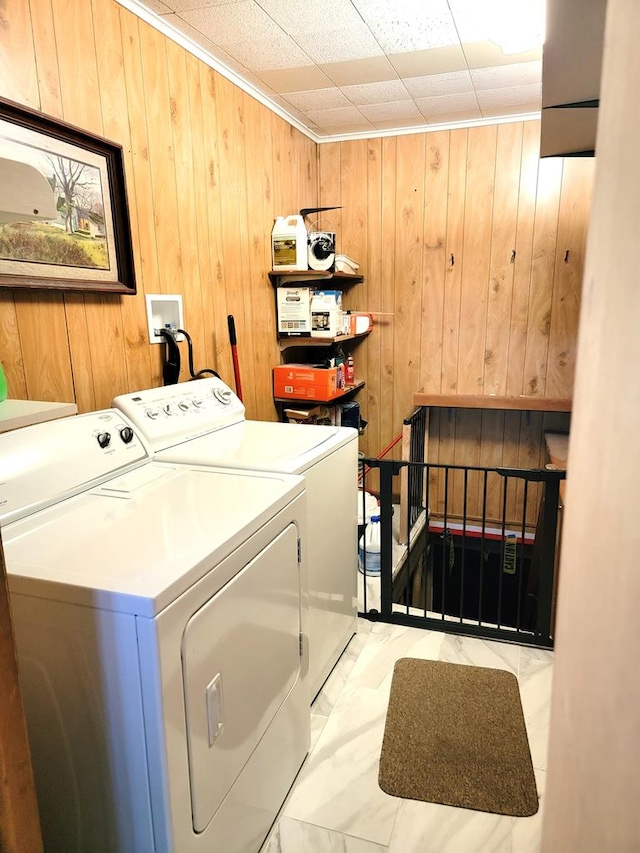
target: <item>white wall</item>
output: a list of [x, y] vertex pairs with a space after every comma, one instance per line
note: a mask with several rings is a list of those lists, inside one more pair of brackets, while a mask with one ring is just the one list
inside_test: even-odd
[[637, 40], [640, 29], [639, 0], [609, 0], [597, 145], [596, 176], [584, 280], [561, 565], [557, 635], [543, 847], [544, 853], [624, 853], [640, 850], [640, 560], [640, 55]]

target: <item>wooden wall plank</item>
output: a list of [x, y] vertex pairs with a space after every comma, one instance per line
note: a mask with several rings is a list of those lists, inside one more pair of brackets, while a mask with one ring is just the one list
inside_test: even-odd
[[[205, 329], [202, 309], [201, 288], [195, 184], [201, 180], [201, 173], [195, 174], [198, 165], [194, 163], [193, 141], [190, 93], [185, 51], [177, 45], [169, 41], [167, 47], [168, 88], [171, 107], [171, 119], [177, 200], [176, 216], [180, 248], [181, 280], [178, 286], [183, 297], [184, 328], [192, 338], [194, 370], [203, 369], [206, 363]], [[181, 380], [189, 380], [188, 357], [188, 348], [186, 340], [180, 347], [182, 356]]]
[[218, 127], [216, 93], [216, 80], [218, 76], [213, 70], [201, 65], [200, 69], [203, 103], [203, 124], [205, 136], [205, 166], [207, 199], [209, 254], [212, 273], [212, 281], [211, 308], [214, 316], [210, 319], [215, 349], [214, 367], [231, 387], [235, 387], [228, 333], [227, 318], [229, 312], [226, 295], [223, 244], [223, 227], [221, 209], [221, 180], [218, 140]]
[[462, 271], [467, 163], [468, 129], [451, 131], [450, 142], [450, 155], [448, 195], [446, 258], [444, 310], [443, 315], [443, 345], [441, 391], [445, 393], [456, 393], [458, 389], [458, 368]]
[[273, 221], [271, 190], [272, 182], [273, 156], [270, 135], [266, 132], [270, 123], [258, 103], [246, 95], [244, 116], [246, 128], [245, 145], [246, 183], [250, 189], [246, 198], [246, 210], [249, 252], [248, 257], [249, 273], [245, 295], [245, 321], [247, 330], [253, 345], [252, 358], [254, 370], [253, 381], [256, 395], [255, 404], [256, 418], [271, 420], [275, 413], [271, 389], [272, 367], [279, 363], [279, 353], [276, 344], [277, 331], [275, 320], [273, 287], [264, 272], [271, 267], [271, 256], [269, 235]]
[[464, 221], [464, 233], [461, 293], [460, 328], [457, 389], [459, 393], [482, 393], [485, 353], [487, 306], [487, 292], [491, 246], [491, 230], [497, 133], [496, 126], [470, 128], [469, 136]]
[[24, 370], [27, 399], [49, 401], [72, 402], [78, 397], [74, 393], [74, 378], [72, 374], [68, 335], [68, 324], [62, 304], [62, 296], [58, 293], [39, 293], [31, 291], [15, 292], [15, 300], [19, 334], [24, 362]]
[[224, 78], [216, 77], [216, 97], [218, 148], [220, 163], [220, 212], [222, 223], [222, 247], [224, 259], [226, 300], [229, 313], [234, 316], [238, 338], [238, 349], [243, 392], [246, 384], [248, 395], [247, 402], [255, 405], [255, 393], [248, 384], [247, 378], [252, 368], [247, 354], [249, 342], [244, 320], [244, 289], [247, 272], [244, 268], [243, 248], [241, 244], [241, 230], [244, 226], [240, 206], [239, 186], [244, 177], [244, 155], [239, 163], [237, 157], [239, 147], [236, 105], [234, 87]]
[[374, 328], [380, 339], [380, 362], [381, 366], [380, 383], [380, 448], [369, 446], [369, 453], [374, 456], [390, 443], [399, 432], [400, 425], [395, 423], [394, 406], [395, 364], [394, 360], [395, 342], [395, 287], [396, 255], [394, 250], [396, 239], [397, 170], [398, 165], [397, 146], [397, 137], [382, 139], [382, 237], [385, 250], [383, 254], [382, 271], [382, 294], [381, 313], [374, 316]]
[[584, 164], [568, 158], [564, 165], [560, 201], [558, 237], [555, 268], [549, 344], [549, 356], [545, 390], [545, 395], [556, 394], [560, 396], [570, 394], [573, 387], [578, 324], [584, 264], [588, 218], [593, 180], [593, 170], [586, 167], [595, 165], [593, 159]]
[[5, 0], [0, 7], [0, 78], [3, 96], [36, 109], [40, 108], [40, 101], [30, 9], [29, 3], [24, 0]]
[[[125, 172], [128, 206], [131, 215], [138, 209], [135, 182], [133, 178], [133, 163], [128, 111], [122, 109], [122, 104], [127, 104], [127, 93], [124, 62], [123, 39], [120, 23], [120, 7], [93, 0], [93, 12], [96, 31], [102, 35], [96, 39], [96, 53], [103, 126], [105, 135], [122, 146]], [[120, 313], [120, 322], [114, 310], [111, 320], [114, 324], [117, 336], [111, 341], [114, 351], [116, 342], [121, 343], [121, 354], [124, 361], [124, 371], [118, 361], [114, 370], [108, 377], [102, 399], [112, 396], [105, 405], [110, 405], [112, 398], [118, 394], [150, 387], [154, 384], [151, 367], [145, 302], [142, 293], [143, 287], [140, 264], [138, 260], [140, 241], [137, 216], [130, 215], [132, 240], [137, 287], [140, 291], [136, 297], [108, 300]]]
[[539, 395], [544, 396], [545, 390], [550, 326], [558, 223], [559, 200], [563, 161], [559, 158], [550, 158], [540, 162], [534, 229], [533, 254], [524, 371], [524, 393], [531, 396]]
[[39, 108], [44, 112], [55, 117], [62, 117], [62, 103], [57, 64], [57, 57], [52, 6], [51, 0], [29, 0], [38, 81], [39, 95]]
[[517, 229], [517, 212], [522, 154], [523, 125], [515, 123], [499, 125], [497, 131], [496, 167], [492, 222], [486, 339], [484, 363], [483, 393], [501, 395], [506, 394], [508, 363], [509, 335], [513, 290]]
[[4, 288], [0, 293], [0, 340], [2, 344], [2, 350], [0, 354], [0, 362], [3, 366], [8, 390], [9, 398], [23, 399], [26, 397], [26, 383], [24, 371], [24, 361], [18, 323], [18, 318], [13, 291]]
[[189, 236], [194, 243], [199, 274], [199, 292], [194, 294], [191, 310], [201, 313], [200, 330], [200, 354], [203, 360], [196, 365], [196, 371], [200, 369], [215, 369], [216, 359], [214, 335], [210, 332], [213, 321], [213, 286], [211, 260], [209, 245], [209, 219], [207, 199], [207, 163], [205, 150], [206, 136], [204, 127], [202, 82], [200, 74], [200, 62], [192, 55], [186, 53], [185, 58], [188, 81], [187, 88], [191, 133], [191, 143], [194, 185], [193, 186], [193, 199], [195, 219], [195, 233]]
[[412, 134], [398, 137], [397, 143], [396, 178], [396, 210], [395, 253], [398, 260], [395, 267], [394, 286], [395, 290], [394, 323], [394, 362], [395, 368], [393, 408], [395, 424], [399, 434], [403, 418], [411, 414], [413, 407], [412, 394], [420, 382], [420, 334], [422, 291], [422, 252], [425, 180], [425, 135]]
[[[384, 239], [382, 201], [382, 139], [368, 141], [367, 152], [367, 234], [366, 283], [357, 287], [356, 305], [358, 310], [382, 311]], [[379, 335], [371, 335], [361, 342], [354, 349], [356, 378], [367, 377], [366, 390], [358, 395], [361, 407], [361, 415], [368, 423], [364, 436], [360, 443], [362, 451], [368, 455], [370, 447], [376, 452], [382, 447], [381, 432], [381, 341]]]
[[419, 387], [426, 392], [438, 393], [441, 389], [443, 350], [443, 322], [446, 262], [447, 214], [447, 191], [449, 175], [449, 133], [440, 131], [428, 134], [426, 140], [426, 152], [423, 249], [423, 293], [420, 344], [420, 372]]
[[529, 302], [533, 248], [533, 235], [539, 161], [540, 122], [526, 122], [523, 129], [522, 154], [518, 202], [516, 242], [516, 257], [514, 265], [513, 288], [510, 321], [509, 346], [507, 357], [507, 394], [511, 396], [526, 394], [524, 387], [524, 365], [527, 337]]

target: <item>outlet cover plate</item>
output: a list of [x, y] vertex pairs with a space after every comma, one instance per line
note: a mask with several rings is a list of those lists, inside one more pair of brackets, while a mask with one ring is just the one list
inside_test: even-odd
[[[183, 310], [182, 295], [146, 294], [146, 302], [149, 338], [150, 343], [164, 343], [164, 338], [155, 332], [159, 329], [169, 327], [174, 329], [183, 328]], [[183, 335], [177, 335], [176, 340], [180, 341], [185, 339]]]

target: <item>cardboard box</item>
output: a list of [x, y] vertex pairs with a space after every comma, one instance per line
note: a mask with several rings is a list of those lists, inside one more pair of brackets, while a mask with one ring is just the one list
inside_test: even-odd
[[278, 335], [282, 337], [309, 337], [311, 333], [311, 321], [310, 304], [313, 288], [298, 286], [280, 286], [276, 288], [278, 329]]
[[327, 425], [336, 425], [337, 407], [335, 406], [317, 405], [311, 408], [284, 408], [284, 414], [289, 423], [304, 424]]
[[341, 395], [343, 391], [337, 387], [337, 368], [320, 368], [304, 364], [288, 364], [273, 367], [273, 379], [274, 397], [288, 399], [311, 400], [326, 402]]

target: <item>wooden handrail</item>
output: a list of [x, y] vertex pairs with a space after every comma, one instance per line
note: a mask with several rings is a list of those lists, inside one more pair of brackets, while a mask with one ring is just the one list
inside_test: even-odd
[[526, 396], [511, 397], [507, 396], [487, 395], [428, 394], [421, 391], [413, 394], [413, 402], [415, 406], [426, 406], [448, 408], [493, 409], [524, 411], [563, 412], [571, 412], [572, 406], [572, 398], [557, 398]]

